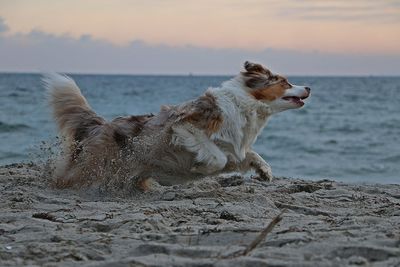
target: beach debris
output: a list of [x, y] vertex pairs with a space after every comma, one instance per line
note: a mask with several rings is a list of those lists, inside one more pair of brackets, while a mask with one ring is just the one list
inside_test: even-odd
[[283, 214], [286, 212], [286, 209], [285, 209], [271, 221], [265, 229], [250, 243], [242, 253], [242, 256], [246, 256], [247, 255], [259, 245], [273, 229], [282, 219]]
[[242, 256], [246, 256], [258, 246], [267, 236], [273, 229], [282, 219], [283, 214], [287, 211], [286, 210], [285, 208], [282, 212], [272, 219], [272, 220], [250, 244], [243, 250], [234, 252], [234, 253], [228, 255], [222, 256], [218, 258], [225, 259], [234, 258]]
[[31, 216], [34, 218], [43, 219], [48, 220], [53, 222], [57, 222], [57, 218], [53, 215], [49, 213], [43, 212], [41, 213], [35, 213]]
[[220, 215], [220, 219], [222, 219], [232, 221], [239, 221], [239, 219], [233, 214], [225, 210], [223, 211], [222, 211]]

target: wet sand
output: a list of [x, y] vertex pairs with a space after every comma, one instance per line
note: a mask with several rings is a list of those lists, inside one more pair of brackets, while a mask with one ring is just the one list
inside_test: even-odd
[[[271, 184], [238, 176], [229, 176], [204, 179], [194, 183], [169, 187], [154, 185], [152, 191], [127, 197], [105, 195], [97, 190], [56, 190], [49, 187], [47, 178], [43, 177], [41, 168], [32, 164], [14, 164], [0, 168], [0, 266], [215, 266], [400, 266], [400, 185], [345, 184], [327, 180], [307, 181], [298, 179], [276, 178]], [[283, 210], [282, 220], [244, 256], [243, 252]]]

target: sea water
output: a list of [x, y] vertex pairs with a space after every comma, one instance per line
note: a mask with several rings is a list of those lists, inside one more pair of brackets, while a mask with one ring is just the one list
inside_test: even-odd
[[[301, 109], [282, 112], [271, 117], [266, 127], [255, 143], [254, 148], [272, 167], [274, 175], [312, 179], [330, 179], [347, 182], [400, 183], [400, 77], [288, 77], [292, 83], [311, 87], [311, 97], [306, 100], [306, 105]], [[70, 75], [74, 78], [92, 107], [100, 115], [108, 119], [118, 116], [148, 113], [157, 113], [161, 104], [175, 104], [198, 97], [209, 87], [218, 86], [230, 76], [143, 76], [115, 75]], [[42, 143], [51, 144], [56, 136], [56, 128], [46, 101], [40, 75], [36, 74], [18, 74], [2, 73], [0, 77], [0, 165], [23, 161], [39, 160], [34, 156]]]

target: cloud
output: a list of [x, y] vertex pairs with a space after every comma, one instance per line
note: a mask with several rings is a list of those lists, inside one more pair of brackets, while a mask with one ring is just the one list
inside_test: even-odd
[[8, 25], [5, 23], [4, 19], [0, 17], [0, 34], [4, 32], [7, 32], [9, 29]]
[[349, 21], [365, 21], [388, 22], [400, 22], [400, 1], [396, 0], [384, 0], [380, 1], [360, 0], [355, 0], [350, 2], [345, 0], [308, 0], [298, 1], [290, 0], [287, 5], [282, 5], [279, 11], [279, 15], [281, 15], [304, 20], [331, 20], [340, 21], [344, 20]]
[[108, 73], [147, 74], [235, 74], [240, 70], [245, 59], [264, 63], [274, 70], [285, 74], [300, 75], [400, 75], [400, 55], [387, 55], [373, 54], [369, 55], [335, 54], [316, 52], [303, 52], [292, 50], [267, 49], [260, 51], [251, 51], [239, 49], [216, 49], [191, 46], [183, 46], [151, 45], [139, 40], [134, 41], [124, 46], [114, 45], [104, 40], [96, 39], [89, 35], [83, 35], [79, 38], [75, 38], [68, 35], [53, 35], [37, 29], [25, 34], [23, 33], [0, 35], [0, 71], [36, 72], [51, 71], [78, 73]]

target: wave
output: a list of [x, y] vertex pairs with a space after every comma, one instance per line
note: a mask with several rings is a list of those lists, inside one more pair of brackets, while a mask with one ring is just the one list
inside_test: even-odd
[[22, 130], [31, 128], [31, 127], [25, 124], [10, 124], [0, 121], [0, 133], [13, 132], [14, 132]]
[[386, 129], [399, 129], [400, 127], [400, 120], [394, 119], [390, 119], [392, 120], [387, 120], [379, 123], [378, 126], [378, 127]]
[[15, 89], [18, 91], [23, 92], [27, 92], [31, 90], [28, 88], [17, 86]]
[[13, 98], [18, 97], [21, 96], [17, 93], [13, 92], [13, 93], [8, 94], [8, 97], [15, 97]]
[[383, 159], [384, 162], [387, 162], [400, 163], [400, 154], [397, 155], [389, 156]]
[[332, 129], [332, 131], [343, 133], [363, 133], [364, 131], [364, 130], [358, 127], [357, 127], [346, 125], [347, 126], [337, 127]]

